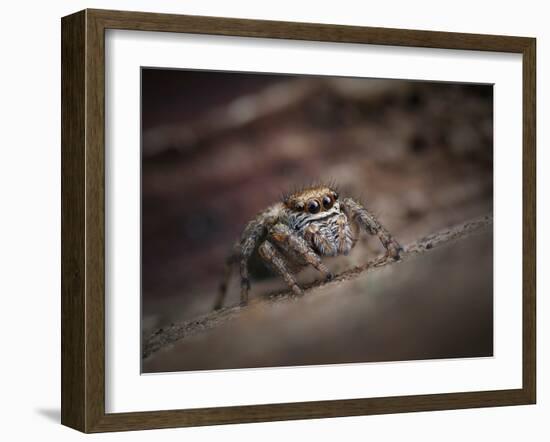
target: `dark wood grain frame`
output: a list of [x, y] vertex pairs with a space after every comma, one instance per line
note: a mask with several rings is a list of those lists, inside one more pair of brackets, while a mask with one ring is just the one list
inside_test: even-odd
[[[62, 423], [84, 432], [96, 432], [332, 417], [527, 404], [534, 404], [536, 400], [536, 177], [535, 129], [536, 101], [536, 42], [534, 38], [315, 24], [99, 10], [86, 10], [62, 18], [62, 340]], [[105, 412], [105, 166], [105, 29], [116, 29], [204, 34], [448, 49], [522, 53], [523, 63], [523, 386], [519, 389], [291, 403], [109, 414]]]

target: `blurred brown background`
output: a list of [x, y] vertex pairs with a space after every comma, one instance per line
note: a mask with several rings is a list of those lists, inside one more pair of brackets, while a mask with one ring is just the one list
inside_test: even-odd
[[[335, 180], [343, 193], [361, 199], [402, 244], [471, 218], [492, 213], [493, 103], [492, 86], [423, 82], [148, 69], [142, 69], [142, 329], [144, 338], [161, 327], [207, 313], [212, 307], [222, 273], [225, 256], [249, 219], [279, 198], [282, 192], [309, 181]], [[492, 286], [492, 231], [439, 249], [412, 261], [387, 268], [286, 305], [251, 308], [239, 320], [188, 339], [153, 354], [142, 362], [144, 372], [485, 356], [492, 356], [493, 334]], [[336, 272], [364, 262], [382, 251], [376, 239], [363, 236], [350, 256], [327, 259], [327, 264]], [[277, 277], [253, 282], [251, 297], [285, 287]], [[238, 303], [238, 276], [233, 279], [226, 304]], [[309, 281], [317, 275], [305, 270], [298, 280]]]

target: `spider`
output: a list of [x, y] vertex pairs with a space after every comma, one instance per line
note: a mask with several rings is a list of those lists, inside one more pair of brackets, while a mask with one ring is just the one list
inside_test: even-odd
[[241, 305], [247, 305], [250, 286], [250, 269], [258, 256], [268, 268], [281, 276], [296, 295], [304, 294], [293, 275], [310, 264], [327, 280], [331, 280], [333, 275], [322, 261], [321, 256], [347, 255], [356, 244], [359, 227], [372, 235], [377, 235], [382, 244], [386, 248], [388, 257], [397, 260], [403, 249], [399, 244], [368, 210], [351, 198], [340, 199], [339, 195], [334, 186], [318, 185], [299, 190], [284, 196], [282, 201], [275, 204], [262, 211], [247, 224], [239, 240], [234, 246], [231, 255], [227, 258], [224, 278], [214, 308], [218, 310], [222, 307], [233, 268], [239, 264], [241, 281]]

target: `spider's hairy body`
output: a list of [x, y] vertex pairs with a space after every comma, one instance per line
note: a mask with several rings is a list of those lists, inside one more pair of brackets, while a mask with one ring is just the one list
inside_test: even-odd
[[241, 279], [241, 304], [246, 304], [248, 299], [250, 263], [252, 258], [259, 256], [270, 269], [279, 274], [296, 294], [301, 294], [302, 290], [295, 281], [293, 274], [310, 265], [319, 271], [325, 279], [331, 279], [332, 275], [320, 257], [346, 255], [351, 251], [356, 242], [359, 228], [379, 237], [391, 258], [398, 259], [401, 247], [381, 225], [371, 213], [351, 198], [339, 199], [339, 195], [332, 186], [319, 185], [302, 189], [285, 196], [282, 201], [267, 208], [248, 223], [227, 262], [226, 273], [215, 308], [220, 308], [223, 302], [232, 267], [238, 263], [240, 267]]
[[[297, 212], [285, 206], [282, 211], [281, 222], [288, 225], [298, 235], [306, 239], [320, 256], [336, 256], [342, 254], [348, 254], [355, 244], [353, 230], [348, 218], [341, 208], [339, 201], [334, 201], [332, 206], [328, 210], [322, 207], [317, 214], [311, 214], [307, 212]], [[304, 204], [309, 200], [314, 199], [320, 199], [331, 191], [321, 187], [317, 192], [307, 192]], [[316, 235], [311, 234], [316, 231]]]

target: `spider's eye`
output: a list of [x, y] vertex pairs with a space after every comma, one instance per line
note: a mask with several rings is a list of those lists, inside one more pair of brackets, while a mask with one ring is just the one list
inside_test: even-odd
[[335, 201], [336, 200], [337, 200], [339, 196], [337, 192], [333, 191], [331, 193]]
[[323, 202], [323, 207], [328, 210], [329, 209], [332, 207], [333, 203], [332, 198], [331, 200], [330, 196], [327, 195], [323, 197], [322, 204]]
[[320, 210], [320, 205], [318, 201], [314, 200], [310, 200], [307, 204], [307, 211], [312, 214], [315, 214], [319, 212]]
[[300, 202], [297, 202], [294, 207], [295, 210], [298, 211], [303, 211], [305, 206], [304, 207], [304, 203]]

